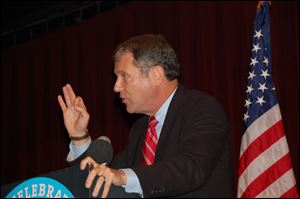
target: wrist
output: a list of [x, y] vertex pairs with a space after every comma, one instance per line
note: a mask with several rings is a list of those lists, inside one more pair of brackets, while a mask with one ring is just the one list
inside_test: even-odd
[[74, 145], [79, 146], [84, 144], [88, 142], [89, 138], [89, 134], [88, 129], [86, 129], [83, 135], [77, 136], [70, 136], [69, 134], [69, 137], [72, 141]]
[[90, 139], [88, 136], [87, 138], [80, 140], [76, 141], [74, 140], [70, 141], [74, 144], [72, 145], [79, 146], [86, 144], [89, 140]]
[[77, 136], [73, 136], [69, 135], [69, 138], [73, 141], [77, 141], [86, 140], [89, 136], [89, 134], [88, 129], [86, 129], [83, 135]]
[[121, 177], [121, 180], [120, 185], [126, 185], [127, 183], [127, 176], [123, 170], [118, 170], [119, 173]]

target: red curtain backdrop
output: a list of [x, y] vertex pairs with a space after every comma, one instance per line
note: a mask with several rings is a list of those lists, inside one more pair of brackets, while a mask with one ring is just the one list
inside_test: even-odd
[[[91, 116], [89, 130], [93, 139], [105, 134], [111, 139], [115, 153], [121, 151], [126, 144], [130, 127], [138, 115], [129, 115], [113, 90], [114, 80], [112, 54], [117, 44], [135, 35], [145, 33], [163, 34], [177, 52], [181, 67], [181, 82], [187, 87], [205, 91], [216, 97], [222, 104], [229, 118], [233, 142], [235, 174], [237, 170], [241, 135], [244, 130], [243, 125], [243, 117], [250, 51], [252, 50], [251, 37], [257, 2], [132, 2], [127, 5], [98, 15], [88, 20], [52, 33], [10, 49], [1, 51], [1, 185], [28, 178], [67, 167], [65, 159], [68, 152], [69, 140], [63, 122], [62, 112], [57, 101], [57, 95], [62, 93], [62, 88], [66, 83], [70, 83], [78, 95], [82, 96]], [[293, 163], [295, 173], [299, 187], [299, 104], [299, 2], [281, 2], [273, 1], [271, 7], [271, 35], [273, 70], [273, 76]]]

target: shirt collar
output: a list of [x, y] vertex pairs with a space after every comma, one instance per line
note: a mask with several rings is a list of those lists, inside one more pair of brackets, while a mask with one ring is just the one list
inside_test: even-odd
[[164, 122], [165, 118], [165, 117], [167, 113], [170, 103], [178, 87], [176, 87], [172, 93], [163, 104], [159, 109], [155, 115], [155, 117], [158, 121], [159, 122], [158, 124], [161, 128]]

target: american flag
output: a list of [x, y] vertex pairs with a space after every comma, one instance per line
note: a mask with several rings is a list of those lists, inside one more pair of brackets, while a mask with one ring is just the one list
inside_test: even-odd
[[289, 150], [283, 126], [279, 105], [276, 98], [275, 88], [273, 83], [272, 76], [271, 46], [270, 41], [270, 24], [269, 3], [265, 1], [259, 3], [254, 25], [252, 43], [253, 48], [251, 52], [248, 81], [246, 92], [246, 98], [245, 103], [246, 111], [243, 119], [246, 125], [246, 130], [242, 136], [239, 160], [237, 198], [245, 197], [249, 198], [258, 197], [299, 197], [290, 157]]

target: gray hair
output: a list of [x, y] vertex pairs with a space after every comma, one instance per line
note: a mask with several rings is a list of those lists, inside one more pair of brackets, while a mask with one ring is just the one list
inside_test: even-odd
[[162, 35], [145, 34], [137, 36], [131, 38], [118, 45], [114, 53], [113, 57], [115, 62], [117, 62], [121, 59], [119, 58], [126, 53], [132, 53], [134, 58], [134, 64], [141, 70], [143, 74], [148, 74], [148, 69], [154, 66], [159, 66], [163, 67], [166, 76], [168, 80], [173, 80], [179, 78], [179, 64], [175, 52], [171, 46], [170, 46]]

